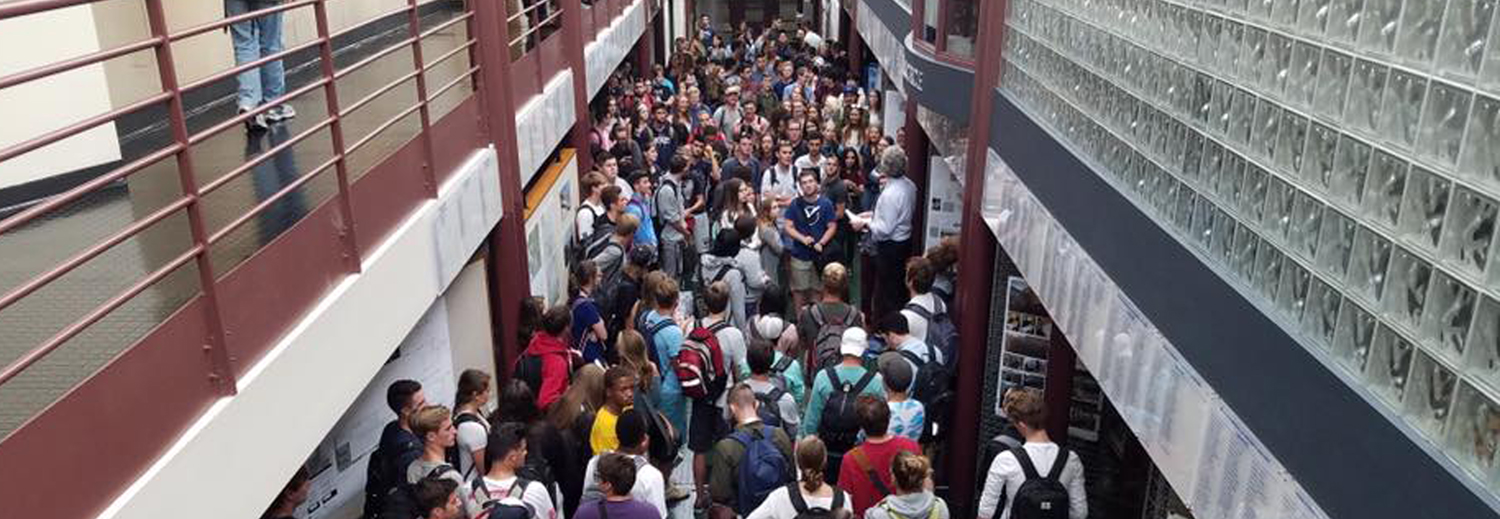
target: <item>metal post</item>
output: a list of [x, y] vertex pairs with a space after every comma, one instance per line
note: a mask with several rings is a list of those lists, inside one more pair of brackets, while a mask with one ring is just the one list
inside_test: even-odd
[[423, 181], [429, 197], [436, 198], [438, 189], [434, 167], [434, 149], [432, 138], [429, 101], [421, 37], [421, 28], [417, 0], [408, 0], [407, 16], [408, 20], [408, 31], [412, 39], [412, 48], [413, 64], [418, 72], [415, 77], [419, 106], [418, 110], [422, 130], [420, 136], [423, 148]]
[[[592, 114], [590, 113], [584, 52], [585, 37], [582, 26], [582, 15], [583, 7], [580, 0], [559, 0], [562, 11], [562, 30], [564, 58], [572, 72], [573, 80], [572, 96], [576, 117], [571, 132], [570, 141], [577, 152], [579, 172], [588, 172], [594, 167], [589, 138]], [[591, 8], [590, 16], [596, 15], [595, 10], [608, 10], [607, 2], [600, 2]], [[599, 17], [595, 16], [596, 24]]]
[[168, 117], [173, 140], [184, 148], [175, 154], [181, 188], [190, 201], [185, 208], [194, 245], [198, 250], [195, 259], [204, 305], [205, 318], [208, 328], [203, 349], [208, 356], [211, 368], [208, 377], [223, 396], [236, 394], [235, 376], [227, 350], [226, 335], [215, 289], [216, 280], [212, 263], [206, 225], [202, 214], [201, 199], [195, 176], [181, 91], [176, 74], [172, 46], [166, 38], [169, 32], [161, 0], [146, 0], [149, 28], [153, 36], [164, 40], [153, 48], [162, 90], [171, 94], [168, 100]]
[[[994, 89], [998, 82], [1000, 55], [1006, 0], [981, 2], [979, 21], [975, 77], [971, 100], [970, 133], [967, 152], [961, 227], [961, 247], [958, 271], [963, 279], [957, 288], [956, 301], [959, 314], [966, 317], [959, 324], [961, 358], [982, 359], [987, 354], [988, 332], [997, 243], [981, 215]], [[957, 517], [971, 517], [976, 487], [984, 482], [977, 481], [978, 444], [978, 419], [982, 410], [983, 372], [984, 362], [972, 362], [958, 372], [957, 396], [953, 415], [956, 421], [951, 427], [954, 451], [950, 459], [949, 481]]]
[[516, 339], [522, 301], [531, 295], [524, 232], [524, 202], [520, 181], [519, 151], [513, 146], [517, 141], [512, 86], [509, 80], [510, 50], [506, 14], [497, 0], [471, 0], [482, 71], [478, 88], [484, 110], [482, 115], [491, 140], [497, 149], [501, 179], [503, 215], [498, 229], [490, 234], [488, 246], [491, 252], [490, 273], [491, 293], [495, 310], [491, 321], [496, 324], [496, 348], [495, 357], [497, 370], [508, 375], [515, 357], [522, 347]]
[[352, 273], [362, 272], [362, 264], [355, 226], [350, 189], [346, 150], [340, 115], [340, 106], [336, 81], [332, 80], [335, 73], [333, 54], [325, 0], [314, 4], [315, 22], [319, 40], [320, 70], [323, 77], [331, 79], [324, 86], [325, 107], [331, 120], [329, 131], [332, 139], [333, 150], [337, 158], [335, 169], [338, 191], [339, 212], [341, 221], [339, 228], [340, 238], [345, 250], [342, 255], [348, 271]]

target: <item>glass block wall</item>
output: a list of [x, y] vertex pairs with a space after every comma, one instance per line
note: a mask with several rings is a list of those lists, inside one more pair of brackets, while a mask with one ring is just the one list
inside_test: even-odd
[[1500, 44], [1490, 45], [1496, 0], [1010, 0], [1000, 90], [1308, 347], [1344, 374], [1395, 419], [1404, 422], [1494, 492], [1500, 484], [1500, 263], [1495, 236], [1500, 180]]

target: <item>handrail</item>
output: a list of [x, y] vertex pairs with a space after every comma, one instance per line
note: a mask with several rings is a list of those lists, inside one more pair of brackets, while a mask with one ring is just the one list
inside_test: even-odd
[[[175, 30], [167, 30], [164, 0], [145, 0], [150, 37], [33, 67], [0, 77], [0, 91], [143, 51], [155, 50], [162, 91], [0, 148], [0, 163], [74, 137], [150, 107], [165, 106], [172, 135], [168, 143], [139, 157], [131, 158], [82, 183], [0, 219], [0, 235], [34, 223], [136, 173], [175, 157], [183, 191], [164, 205], [75, 250], [53, 266], [0, 293], [0, 311], [17, 306], [54, 283], [173, 216], [188, 213], [193, 241], [185, 251], [16, 358], [0, 366], [0, 387], [138, 295], [190, 262], [199, 263], [199, 288], [211, 299], [217, 282], [209, 252], [211, 247], [332, 168], [339, 172], [338, 193], [349, 256], [359, 253], [352, 238], [353, 212], [349, 204], [351, 190], [348, 157], [415, 112], [422, 111], [418, 139], [426, 139], [430, 161], [431, 150], [429, 109], [433, 100], [482, 72], [479, 63], [468, 63], [459, 74], [429, 93], [425, 87], [426, 73], [462, 54], [474, 52], [484, 35], [471, 34], [427, 63], [422, 60], [420, 47], [431, 38], [476, 19], [471, 7], [430, 27], [421, 27], [418, 2], [410, 0], [400, 7], [335, 31], [329, 29], [325, 8], [330, 0], [295, 0]], [[316, 37], [251, 61], [236, 64], [180, 85], [176, 80], [180, 70], [172, 59], [171, 44], [250, 20], [312, 6], [318, 23]], [[301, 128], [297, 134], [232, 167], [228, 172], [199, 185], [188, 154], [207, 140], [318, 89], [325, 90], [328, 115]], [[189, 133], [181, 96], [280, 60], [317, 48], [322, 71], [318, 76], [254, 108], [221, 119]], [[225, 225], [208, 233], [201, 205], [206, 197], [325, 130], [334, 134], [335, 154], [318, 166], [278, 186], [275, 194], [259, 197], [253, 207], [240, 211]], [[335, 39], [395, 15], [407, 15], [404, 38], [347, 66], [334, 67], [332, 46]], [[338, 106], [336, 81], [402, 49], [412, 49], [414, 61], [407, 70], [347, 107]], [[376, 99], [414, 78], [419, 84], [417, 99], [346, 147], [342, 144], [345, 131], [340, 120], [373, 103]], [[0, 21], [96, 2], [100, 0], [19, 0], [0, 4]], [[212, 316], [210, 333], [223, 337], [222, 323]], [[217, 315], [217, 307], [211, 304], [210, 314]]]

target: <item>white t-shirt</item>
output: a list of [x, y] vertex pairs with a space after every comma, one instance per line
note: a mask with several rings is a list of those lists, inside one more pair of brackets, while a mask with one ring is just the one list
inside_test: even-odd
[[[663, 518], [668, 517], [665, 496], [665, 481], [661, 472], [642, 457], [628, 454], [637, 466], [636, 480], [629, 495], [635, 500], [647, 503], [656, 508]], [[588, 462], [585, 473], [582, 495], [582, 501], [601, 499], [603, 495], [595, 476], [597, 463], [600, 457], [596, 455]]]
[[516, 499], [532, 508], [536, 513], [535, 517], [539, 519], [557, 519], [559, 515], [553, 502], [544, 485], [539, 482], [532, 481], [527, 484], [524, 489], [519, 489], [520, 496], [510, 494], [518, 479], [514, 476], [498, 480], [485, 476], [483, 480], [485, 488], [489, 491], [489, 496], [479, 495], [475, 497], [480, 501]]
[[[978, 517], [995, 517], [994, 512], [1003, 497], [1007, 506], [999, 519], [1009, 519], [1011, 496], [1015, 495], [1026, 478], [1018, 461], [1013, 453], [1006, 451], [996, 456], [990, 467], [982, 492], [978, 513]], [[1083, 467], [1076, 453], [1071, 452], [1058, 479], [1069, 493], [1069, 519], [1084, 519], [1088, 516]], [[1027, 442], [1023, 445], [1038, 474], [1044, 476], [1050, 472], [1059, 452], [1059, 446], [1052, 442], [1040, 443]]]
[[[786, 487], [781, 487], [771, 492], [762, 504], [750, 513], [745, 519], [795, 519], [797, 513]], [[833, 497], [812, 497], [802, 493], [804, 500], [809, 508], [820, 508], [827, 509], [832, 507]], [[842, 509], [852, 514], [851, 499], [847, 492], [844, 497]], [[799, 493], [802, 490], [799, 483]]]
[[[925, 342], [927, 338], [927, 332], [929, 321], [911, 310], [903, 308], [901, 312], [908, 322], [909, 335]], [[927, 310], [930, 315], [938, 315], [940, 309], [946, 312], [942, 302], [934, 294], [928, 293], [910, 298], [908, 305], [915, 304]]]
[[625, 178], [616, 175], [613, 185], [620, 187], [622, 194], [620, 195], [628, 199], [634, 197], [634, 192], [633, 188]]
[[487, 436], [489, 432], [487, 423], [482, 419], [475, 421], [466, 421], [457, 425], [457, 443], [460, 453], [458, 470], [468, 479], [472, 479], [475, 473], [472, 453], [476, 451], [487, 447]]
[[581, 204], [576, 217], [576, 233], [579, 240], [587, 239], [594, 231], [595, 223], [597, 218], [603, 215], [605, 211], [601, 204], [597, 204], [588, 200], [584, 200]]

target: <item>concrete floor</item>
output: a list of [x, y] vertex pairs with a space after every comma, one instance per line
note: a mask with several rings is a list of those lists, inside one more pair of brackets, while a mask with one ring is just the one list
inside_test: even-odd
[[[190, 246], [186, 215], [181, 210], [136, 236], [121, 243], [12, 306], [0, 311], [0, 366], [13, 361], [181, 254]], [[7, 292], [173, 201], [181, 193], [176, 162], [169, 159], [131, 176], [129, 180], [90, 195], [25, 226], [0, 235], [0, 293]], [[160, 323], [199, 290], [196, 271], [191, 262], [113, 312], [0, 388], [0, 440]], [[326, 128], [253, 169], [201, 200], [210, 233], [217, 231], [289, 182], [332, 157], [332, 142]], [[201, 186], [318, 123], [327, 113], [322, 88], [292, 100], [299, 116], [268, 131], [249, 133], [237, 127], [195, 145], [190, 154]], [[216, 275], [222, 276], [336, 192], [336, 176], [331, 168], [211, 248]], [[345, 108], [412, 69], [411, 52], [397, 50], [337, 82], [341, 105]], [[417, 101], [415, 81], [408, 81], [342, 120], [346, 146], [357, 142], [377, 126]], [[417, 134], [421, 120], [413, 112], [347, 158], [352, 181]], [[407, 36], [404, 24], [395, 32], [377, 35], [339, 50], [336, 62], [343, 67]], [[462, 22], [423, 42], [424, 56], [431, 60], [469, 38]], [[190, 131], [199, 131], [233, 116], [233, 99], [217, 100], [190, 118]], [[437, 89], [472, 66], [462, 52], [426, 74], [429, 89]], [[435, 121], [472, 93], [472, 85], [466, 81], [433, 101], [430, 118]], [[288, 91], [317, 79], [317, 64], [288, 72]], [[438, 12], [423, 19], [424, 29], [451, 18], [453, 12]], [[125, 144], [127, 160], [158, 150]], [[139, 141], [164, 141], [165, 135], [152, 135]]]

